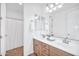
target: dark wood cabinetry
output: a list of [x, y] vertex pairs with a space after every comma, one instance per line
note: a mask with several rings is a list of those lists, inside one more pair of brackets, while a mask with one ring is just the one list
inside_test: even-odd
[[49, 45], [38, 40], [34, 39], [33, 42], [34, 53], [38, 56], [74, 56], [71, 54], [66, 52], [55, 47]]

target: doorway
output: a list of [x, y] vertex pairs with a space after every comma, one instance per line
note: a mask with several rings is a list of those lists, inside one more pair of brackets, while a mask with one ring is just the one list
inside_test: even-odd
[[6, 6], [6, 55], [9, 56], [23, 56], [23, 5], [19, 5], [18, 3], [7, 3]]

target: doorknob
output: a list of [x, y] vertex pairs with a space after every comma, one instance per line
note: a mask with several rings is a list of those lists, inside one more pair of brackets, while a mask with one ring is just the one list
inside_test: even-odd
[[0, 40], [2, 38], [1, 34], [0, 36]]

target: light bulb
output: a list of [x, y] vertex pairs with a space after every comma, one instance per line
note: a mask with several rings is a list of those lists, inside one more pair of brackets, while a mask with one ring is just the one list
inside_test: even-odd
[[60, 3], [55, 3], [55, 5], [58, 5]]
[[58, 8], [60, 8], [64, 5], [58, 5]]
[[56, 7], [54, 7], [53, 10], [56, 10]]
[[52, 10], [52, 9], [50, 9], [49, 11], [51, 14]]
[[49, 9], [47, 6], [46, 8], [47, 12]]
[[22, 3], [19, 3], [19, 5], [22, 5]]
[[55, 6], [52, 4], [50, 4], [50, 8], [53, 8]]
[[35, 15], [35, 19], [38, 19], [39, 16], [36, 14]]
[[38, 19], [38, 16], [35, 16], [35, 19]]

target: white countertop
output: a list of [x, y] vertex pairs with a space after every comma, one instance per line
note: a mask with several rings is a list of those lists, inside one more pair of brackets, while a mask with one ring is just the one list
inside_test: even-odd
[[50, 41], [45, 38], [42, 37], [42, 35], [36, 33], [34, 34], [33, 34], [35, 39], [36, 39], [40, 41], [50, 45], [60, 49], [67, 52], [77, 56], [79, 56], [79, 41], [74, 42], [76, 41], [72, 41], [68, 44], [62, 42], [62, 41], [64, 39], [60, 38], [53, 37], [57, 40], [53, 41]]

